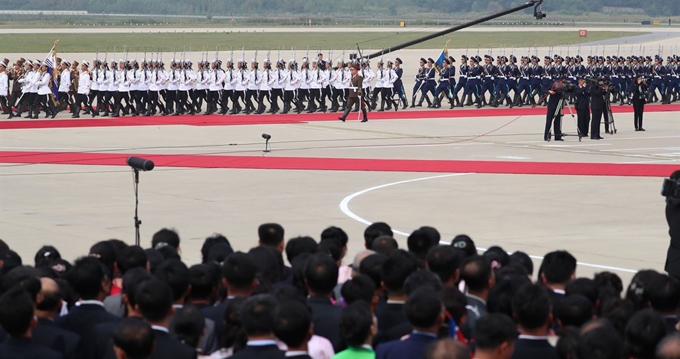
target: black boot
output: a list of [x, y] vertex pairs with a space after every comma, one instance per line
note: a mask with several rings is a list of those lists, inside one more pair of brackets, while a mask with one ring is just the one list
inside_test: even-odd
[[364, 108], [362, 108], [362, 112], [363, 118], [361, 121], [362, 122], [367, 122], [368, 120], [367, 110]]
[[350, 108], [346, 107], [345, 108], [342, 116], [338, 118], [340, 121], [345, 122], [347, 117], [348, 116], [350, 112]]

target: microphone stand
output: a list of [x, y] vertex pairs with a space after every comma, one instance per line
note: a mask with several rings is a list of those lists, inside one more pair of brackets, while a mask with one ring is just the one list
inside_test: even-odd
[[267, 153], [271, 152], [271, 147], [269, 147], [268, 142], [269, 142], [269, 138], [267, 138], [265, 144], [265, 150], [263, 152]]
[[139, 177], [139, 169], [133, 169], [134, 177], [133, 185], [135, 196], [135, 207], [134, 216], [135, 238], [135, 245], [140, 246], [140, 226], [142, 222], [138, 217], [138, 209], [139, 199], [138, 195]]

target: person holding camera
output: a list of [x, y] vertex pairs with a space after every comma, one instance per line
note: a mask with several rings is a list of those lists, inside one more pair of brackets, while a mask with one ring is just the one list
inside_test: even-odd
[[578, 85], [575, 91], [576, 99], [576, 103], [575, 105], [577, 113], [577, 120], [578, 126], [579, 136], [584, 137], [588, 137], [588, 129], [590, 121], [590, 91], [586, 84], [585, 78], [578, 78]]
[[637, 76], [634, 81], [633, 98], [632, 100], [634, 112], [634, 119], [635, 131], [646, 131], [642, 126], [643, 120], [644, 106], [646, 102], [646, 94], [648, 87], [642, 76]]
[[569, 84], [565, 84], [564, 79], [556, 80], [548, 92], [549, 97], [548, 100], [548, 106], [544, 136], [544, 140], [548, 142], [551, 140], [550, 128], [552, 123], [555, 134], [554, 139], [556, 141], [563, 141], [561, 129], [562, 111], [563, 106], [562, 104], [563, 94]]
[[669, 227], [670, 243], [667, 254], [665, 269], [670, 276], [680, 280], [680, 169], [671, 174], [670, 178], [665, 178], [661, 194], [666, 197], [666, 210], [665, 208], [666, 219]]
[[599, 81], [596, 85], [592, 85], [590, 89], [592, 114], [591, 130], [590, 139], [595, 140], [599, 140], [603, 139], [600, 135], [600, 125], [604, 113], [605, 121], [605, 126], [606, 132], [609, 132], [608, 127], [608, 115], [606, 114], [607, 106], [606, 108], [605, 96], [608, 95], [608, 86], [601, 81]]

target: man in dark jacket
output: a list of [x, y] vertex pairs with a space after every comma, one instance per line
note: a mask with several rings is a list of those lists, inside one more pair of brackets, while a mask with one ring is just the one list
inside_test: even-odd
[[[669, 227], [670, 245], [667, 253], [667, 257], [665, 267], [666, 272], [668, 272], [670, 276], [680, 279], [680, 198], [674, 197], [668, 197], [665, 211], [667, 222]], [[680, 186], [680, 170], [673, 172], [669, 179], [676, 181], [675, 186]]]
[[579, 137], [587, 137], [588, 135], [590, 119], [590, 92], [588, 87], [586, 86], [585, 79], [581, 78], [578, 81], [578, 86], [575, 91], [576, 97], [576, 106]]
[[[547, 113], [546, 118], [546, 124], [544, 134], [544, 141], [551, 141], [551, 135], [550, 130], [552, 124], [555, 135], [554, 136], [554, 141], [563, 141], [561, 129], [562, 111], [561, 105], [562, 107], [563, 92], [556, 89], [554, 84], [553, 87], [548, 92], [549, 96]], [[559, 82], [564, 80], [558, 80], [555, 84]]]

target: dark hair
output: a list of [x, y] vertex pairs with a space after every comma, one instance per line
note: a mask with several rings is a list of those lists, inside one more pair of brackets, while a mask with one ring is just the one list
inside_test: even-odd
[[327, 239], [321, 241], [318, 246], [318, 253], [324, 253], [332, 257], [334, 261], [341, 261], [343, 253], [342, 247], [343, 248], [342, 244], [336, 239], [331, 238]]
[[467, 346], [453, 338], [443, 338], [445, 339], [440, 339], [427, 345], [424, 352], [424, 359], [449, 359], [470, 358], [470, 352]]
[[546, 288], [537, 284], [525, 284], [515, 293], [512, 304], [514, 316], [520, 325], [526, 329], [530, 330], [539, 328], [546, 323], [551, 311], [551, 303]]
[[221, 243], [217, 243], [210, 248], [210, 251], [207, 257], [207, 263], [216, 263], [219, 265], [223, 264], [226, 259], [229, 255], [233, 254], [234, 252], [231, 246], [227, 244]]
[[375, 292], [376, 288], [372, 279], [365, 275], [360, 274], [355, 276], [350, 280], [346, 281], [341, 288], [341, 294], [347, 304], [351, 304], [357, 301], [362, 300], [371, 305]]
[[626, 325], [636, 312], [633, 304], [631, 301], [617, 298], [606, 301], [601, 308], [601, 318], [607, 319], [617, 331], [619, 335], [623, 337]]
[[38, 268], [44, 267], [48, 267], [52, 260], [62, 259], [60, 253], [55, 247], [50, 245], [47, 245], [40, 248], [36, 253], [34, 257], [35, 267]]
[[0, 324], [8, 335], [15, 337], [20, 337], [29, 330], [34, 314], [34, 303], [29, 293], [22, 287], [14, 287], [3, 294], [0, 298]]
[[134, 307], [137, 303], [135, 295], [136, 295], [136, 291], [140, 284], [147, 280], [153, 279], [153, 276], [144, 269], [139, 267], [127, 271], [123, 277], [122, 294], [126, 295], [128, 299], [130, 306]]
[[151, 327], [146, 323], [136, 318], [127, 318], [122, 320], [113, 335], [113, 341], [114, 345], [122, 350], [129, 359], [148, 359], [152, 352], [154, 343], [154, 333]]
[[149, 269], [150, 273], [153, 273], [158, 266], [159, 265], [164, 261], [164, 258], [162, 254], [158, 251], [154, 249], [145, 249], [145, 254], [146, 254], [149, 265]]
[[410, 274], [407, 278], [404, 283], [403, 288], [406, 295], [409, 295], [419, 288], [427, 288], [433, 291], [438, 294], [442, 291], [443, 285], [439, 277], [434, 273], [430, 271], [426, 270], [418, 270]]
[[170, 331], [177, 340], [186, 345], [192, 348], [197, 348], [202, 334], [205, 327], [205, 318], [199, 309], [192, 305], [185, 305], [174, 314], [170, 324]]
[[172, 291], [172, 298], [173, 302], [179, 300], [186, 295], [190, 284], [190, 273], [188, 268], [181, 260], [170, 259], [160, 264], [154, 273], [154, 275], [159, 279], [163, 281], [169, 285]]
[[259, 240], [262, 245], [271, 246], [275, 247], [279, 245], [284, 239], [284, 228], [280, 224], [274, 223], [266, 223], [259, 226], [258, 231]]
[[384, 235], [389, 236], [393, 236], [393, 231], [387, 223], [381, 222], [375, 222], [370, 225], [365, 229], [364, 234], [365, 247], [368, 249], [373, 249], [372, 246], [374, 240], [379, 237]]
[[241, 289], [247, 288], [251, 286], [256, 276], [257, 268], [252, 259], [247, 254], [240, 252], [236, 252], [228, 257], [223, 265], [222, 274], [230, 286]]
[[521, 276], [529, 278], [529, 274], [524, 267], [519, 264], [515, 263], [510, 264], [505, 266], [495, 271], [496, 281], [502, 280], [504, 278], [508, 277]]
[[247, 298], [243, 297], [236, 297], [229, 300], [224, 310], [223, 317], [225, 325], [223, 337], [220, 342], [221, 347], [227, 348], [234, 347], [234, 353], [245, 347], [247, 342], [247, 336], [242, 326], [241, 317], [241, 309]]
[[407, 242], [408, 250], [413, 253], [421, 260], [425, 260], [428, 252], [434, 246], [438, 245], [438, 241], [433, 237], [431, 231], [419, 229], [412, 232], [408, 237]]
[[370, 329], [373, 324], [373, 315], [367, 303], [362, 301], [357, 301], [344, 308], [340, 316], [339, 324], [340, 328], [340, 334], [343, 340], [351, 347], [359, 347], [365, 343], [370, 334]]
[[148, 262], [146, 252], [139, 246], [129, 246], [122, 249], [117, 253], [116, 257], [116, 261], [118, 269], [123, 276], [128, 270], [138, 267], [146, 268], [147, 262]]
[[274, 331], [277, 337], [290, 348], [298, 348], [308, 339], [308, 335], [311, 324], [311, 315], [310, 311], [306, 305], [295, 301], [290, 301], [280, 304], [278, 319]]
[[428, 328], [436, 324], [442, 309], [442, 302], [437, 293], [433, 292], [430, 288], [424, 287], [418, 289], [409, 295], [404, 307], [404, 310], [409, 321], [413, 326], [415, 328]]
[[61, 309], [61, 301], [63, 298], [59, 284], [55, 279], [51, 278], [54, 281], [57, 287], [57, 290], [52, 292], [47, 292], [43, 285], [40, 291], [42, 295], [42, 301], [36, 304], [36, 309], [43, 311], [47, 311], [52, 312], [57, 311]]
[[175, 252], [179, 248], [180, 244], [180, 238], [177, 232], [174, 230], [163, 228], [157, 232], [153, 235], [151, 244], [152, 248], [158, 250], [164, 246], [158, 244], [164, 243], [169, 246], [175, 249]]
[[660, 341], [666, 336], [666, 328], [664, 318], [652, 309], [648, 308], [636, 313], [630, 320], [625, 330], [625, 349], [627, 357], [633, 357], [639, 359], [655, 359], [655, 350]]
[[241, 311], [241, 319], [243, 327], [248, 336], [260, 335], [264, 335], [272, 333], [276, 324], [276, 320], [279, 314], [279, 306], [277, 302], [271, 295], [265, 294], [261, 294], [248, 298], [243, 304]]
[[461, 292], [457, 287], [451, 286], [447, 286], [442, 289], [440, 296], [446, 310], [453, 318], [460, 327], [462, 318], [467, 312], [467, 299], [464, 293]]
[[377, 253], [389, 256], [390, 254], [394, 252], [399, 248], [398, 243], [392, 236], [384, 235], [385, 236], [380, 236], [374, 239], [371, 245], [371, 249]]
[[296, 237], [289, 240], [286, 245], [285, 250], [288, 262], [292, 264], [293, 260], [299, 255], [303, 253], [307, 253], [312, 254], [316, 253], [318, 246], [317, 242], [313, 238], [306, 236], [301, 237]]
[[513, 317], [513, 309], [512, 304], [515, 293], [519, 290], [519, 288], [526, 284], [530, 284], [532, 282], [525, 276], [508, 276], [510, 277], [505, 277], [497, 281], [493, 288], [489, 292], [487, 299], [487, 311], [493, 313], [502, 313], [510, 317]]
[[129, 245], [123, 241], [119, 239], [110, 239], [106, 241], [110, 243], [111, 243], [114, 249], [114, 251], [116, 254], [121, 250], [128, 247]]
[[621, 338], [613, 327], [605, 321], [605, 324], [597, 327], [585, 333], [581, 334], [578, 341], [577, 356], [580, 359], [619, 359], [623, 357], [623, 348], [624, 344]]
[[375, 285], [376, 289], [380, 288], [382, 284], [382, 269], [385, 262], [387, 261], [388, 257], [380, 254], [372, 254], [362, 260], [360, 264], [359, 273], [366, 275], [372, 279]]
[[566, 359], [575, 358], [575, 353], [577, 349], [578, 345], [579, 332], [579, 328], [571, 326], [561, 328], [559, 338], [555, 347], [558, 355], [558, 359]]
[[15, 287], [19, 286], [25, 289], [31, 296], [33, 301], [36, 302], [38, 294], [41, 290], [41, 284], [39, 278], [38, 272], [35, 268], [28, 266], [18, 266], [6, 273], [2, 278], [1, 292], [7, 291]]
[[617, 274], [610, 272], [601, 272], [594, 275], [594, 280], [598, 288], [603, 288], [608, 286], [614, 289], [618, 297], [620, 297], [623, 290], [623, 283], [621, 279]]
[[453, 278], [460, 267], [464, 254], [462, 250], [449, 246], [438, 245], [430, 249], [427, 255], [427, 265], [428, 269], [438, 275], [442, 282], [446, 282]]
[[565, 289], [565, 295], [570, 296], [575, 294], [579, 294], [587, 298], [590, 302], [593, 307], [598, 300], [599, 292], [598, 287], [594, 280], [589, 278], [585, 278], [581, 277], [570, 281], [567, 285]]
[[646, 287], [646, 289], [649, 293], [649, 301], [653, 309], [663, 313], [676, 313], [680, 302], [680, 281], [665, 274], [659, 274], [654, 276], [653, 276]]
[[478, 255], [477, 251], [474, 241], [468, 236], [463, 234], [461, 235], [457, 235], [451, 242], [451, 246], [463, 250], [465, 258]]
[[152, 278], [141, 283], [138, 287], [135, 293], [135, 298], [140, 311], [144, 319], [150, 322], [159, 322], [165, 319], [171, 311], [173, 302], [172, 291], [170, 287], [167, 283], [155, 278]]
[[640, 270], [632, 278], [626, 292], [625, 299], [630, 300], [635, 307], [636, 311], [648, 307], [649, 303], [649, 292], [646, 288], [651, 279], [660, 273], [653, 270]]
[[67, 279], [74, 289], [83, 300], [88, 300], [95, 299], [100, 293], [102, 289], [102, 283], [104, 282], [108, 275], [104, 266], [97, 258], [91, 257], [82, 257], [75, 262], [71, 270], [67, 275]]
[[229, 240], [224, 236], [220, 234], [215, 234], [207, 238], [206, 238], [201, 248], [202, 259], [202, 263], [207, 263], [211, 260], [209, 258], [212, 248], [217, 245], [221, 244], [231, 247]]
[[[510, 264], [510, 257], [504, 249], [499, 246], [492, 246], [485, 251], [483, 255], [492, 266], [495, 269], [504, 267]], [[494, 260], [498, 265], [493, 265]]]
[[191, 289], [190, 295], [192, 299], [207, 299], [209, 300], [216, 290], [218, 280], [211, 269], [210, 265], [204, 264], [198, 264], [189, 268], [189, 272]]
[[248, 255], [257, 268], [256, 276], [271, 285], [277, 283], [281, 280], [283, 267], [283, 263], [282, 256], [280, 262], [277, 255], [278, 251], [271, 247], [267, 246], [258, 246], [260, 247], [255, 247], [249, 250]]
[[513, 264], [516, 263], [524, 267], [529, 275], [533, 275], [534, 267], [533, 262], [528, 254], [524, 252], [520, 251], [516, 251], [510, 255], [510, 260], [509, 264]]
[[281, 285], [274, 289], [271, 294], [273, 295], [280, 304], [292, 301], [298, 302], [306, 305], [308, 299], [298, 290], [294, 286], [288, 285]]
[[306, 267], [305, 276], [309, 290], [321, 295], [326, 295], [332, 292], [337, 283], [339, 269], [335, 261], [327, 255], [321, 254], [317, 254], [312, 256]]
[[562, 299], [557, 308], [557, 316], [562, 326], [571, 326], [580, 327], [593, 318], [592, 304], [589, 299], [582, 295], [578, 294], [572, 294]]
[[493, 350], [497, 348], [502, 344], [506, 342], [514, 342], [519, 334], [514, 322], [507, 315], [496, 313], [491, 313], [481, 316], [477, 321], [473, 332], [473, 336], [476, 347], [482, 349]]
[[[382, 266], [382, 280], [389, 291], [399, 293], [403, 291], [404, 283], [408, 277], [410, 275], [418, 269], [418, 264], [417, 259], [404, 250], [397, 250], [389, 256]], [[366, 260], [366, 258], [362, 263], [362, 267]]]
[[482, 256], [474, 256], [464, 259], [461, 268], [461, 279], [465, 281], [465, 283], [470, 290], [477, 291], [481, 291], [487, 286], [490, 279], [493, 274], [490, 264], [486, 258]]
[[160, 247], [156, 249], [158, 253], [162, 255], [163, 259], [163, 260], [167, 260], [171, 259], [176, 260], [181, 260], [181, 258], [179, 254], [176, 249], [170, 246], [166, 245], [164, 246], [160, 246]]
[[348, 236], [345, 231], [338, 227], [332, 226], [323, 230], [321, 234], [320, 238], [322, 242], [328, 239], [334, 239], [338, 241], [341, 245], [341, 247], [346, 247], [348, 242]]
[[291, 264], [292, 280], [292, 285], [301, 293], [306, 297], [308, 294], [307, 286], [305, 282], [305, 275], [307, 266], [313, 255], [308, 253], [302, 253], [296, 257]]
[[114, 244], [108, 241], [100, 241], [91, 246], [89, 252], [89, 256], [98, 259], [106, 268], [109, 275], [113, 275], [114, 263], [116, 259], [117, 252]]
[[7, 273], [13, 269], [14, 268], [22, 265], [22, 259], [17, 252], [16, 252], [12, 250], [8, 250], [3, 258], [3, 260], [4, 264], [2, 269], [2, 273]]
[[566, 251], [554, 251], [545, 255], [540, 268], [539, 273], [545, 275], [545, 278], [548, 283], [555, 283], [566, 284], [571, 278], [571, 277], [575, 272], [577, 264], [576, 258]]

